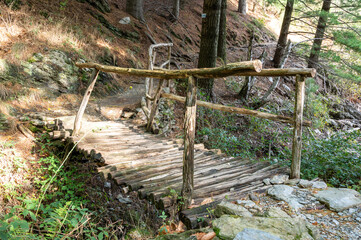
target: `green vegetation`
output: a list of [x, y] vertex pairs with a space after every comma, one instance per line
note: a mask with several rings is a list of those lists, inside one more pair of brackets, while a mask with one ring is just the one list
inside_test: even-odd
[[329, 184], [336, 187], [351, 187], [361, 191], [361, 134], [358, 130], [351, 132], [340, 132], [334, 133], [331, 137], [323, 139], [316, 139], [312, 138], [305, 142], [302, 154], [303, 154], [301, 170], [303, 178], [312, 179], [318, 177], [324, 180]]

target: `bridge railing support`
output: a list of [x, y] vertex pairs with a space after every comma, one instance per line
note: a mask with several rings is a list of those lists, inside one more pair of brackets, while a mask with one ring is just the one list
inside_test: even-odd
[[[262, 64], [258, 60], [245, 62], [229, 64], [216, 68], [176, 70], [170, 70], [154, 68], [154, 70], [148, 70], [107, 66], [94, 63], [77, 63], [78, 68], [94, 68], [96, 71], [92, 82], [88, 88], [77, 115], [74, 125], [74, 135], [80, 130], [80, 121], [83, 114], [98, 75], [99, 71], [110, 72], [125, 75], [160, 79], [158, 87], [154, 96], [145, 96], [153, 102], [151, 110], [149, 114], [147, 128], [151, 126], [158, 107], [158, 102], [161, 97], [167, 98], [182, 102], [185, 102], [184, 135], [183, 172], [183, 180], [182, 195], [185, 201], [185, 206], [189, 205], [192, 199], [194, 170], [194, 144], [196, 121], [196, 106], [198, 105], [223, 111], [258, 117], [280, 122], [292, 124], [294, 128], [292, 152], [291, 178], [300, 178], [302, 135], [302, 126], [310, 126], [311, 122], [307, 121], [303, 121], [303, 108], [305, 93], [305, 77], [314, 77], [316, 73], [315, 69], [266, 69], [262, 70]], [[270, 77], [281, 76], [296, 76], [296, 94], [294, 115], [293, 118], [284, 116], [276, 115], [250, 110], [197, 101], [196, 93], [197, 89], [194, 77], [201, 78], [213, 78], [226, 77], [228, 76], [266, 76]], [[188, 78], [188, 86], [186, 98], [170, 94], [162, 93], [164, 80], [175, 79], [177, 78]], [[164, 65], [171, 63], [167, 62]]]

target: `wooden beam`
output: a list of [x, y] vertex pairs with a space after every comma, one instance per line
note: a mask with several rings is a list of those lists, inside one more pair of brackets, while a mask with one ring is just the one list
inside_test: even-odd
[[183, 164], [183, 182], [181, 194], [183, 198], [184, 202], [183, 209], [186, 209], [191, 203], [193, 191], [194, 184], [193, 180], [194, 176], [194, 143], [196, 127], [196, 110], [197, 92], [196, 81], [191, 75], [188, 79], [188, 83], [187, 96], [185, 102], [184, 130], [184, 141]]
[[[235, 107], [231, 107], [218, 104], [215, 104], [207, 102], [197, 100], [196, 104], [199, 106], [205, 107], [217, 110], [233, 113], [237, 113], [239, 114], [252, 116], [280, 122], [285, 123], [294, 124], [294, 119], [290, 117], [278, 115], [271, 114], [258, 111], [241, 108]], [[181, 102], [185, 102], [185, 98], [180, 96], [175, 95], [171, 94], [163, 93], [162, 92], [161, 97], [174, 100]], [[303, 121], [302, 125], [306, 126], [310, 126], [313, 124], [309, 121]]]
[[93, 73], [91, 78], [93, 79], [90, 85], [88, 86], [87, 91], [86, 91], [80, 106], [75, 119], [74, 124], [72, 136], [76, 136], [79, 132], [81, 128], [81, 120], [84, 114], [85, 110], [86, 107], [95, 84], [99, 74], [100, 70], [98, 70], [94, 69]]
[[292, 147], [292, 159], [291, 170], [290, 179], [295, 179], [293, 178], [300, 179], [301, 156], [302, 144], [302, 130], [303, 114], [303, 110], [305, 95], [305, 82], [303, 76], [298, 75], [296, 78], [296, 90], [294, 118], [293, 144]]
[[228, 64], [224, 66], [213, 68], [192, 69], [178, 70], [152, 70], [146, 69], [124, 68], [112, 66], [108, 66], [95, 63], [76, 63], [76, 66], [80, 68], [94, 68], [101, 71], [105, 72], [109, 72], [131, 76], [146, 77], [164, 79], [168, 79], [187, 78], [190, 76], [194, 76], [198, 78], [214, 78], [225, 77], [234, 75], [238, 75], [245, 71], [250, 72], [260, 72], [262, 69], [262, 64], [258, 59], [253, 61], [248, 61]]
[[274, 68], [272, 69], [261, 69], [263, 70], [259, 72], [247, 71], [241, 72], [238, 74], [233, 74], [236, 76], [259, 76], [270, 77], [289, 76], [295, 76], [300, 75], [306, 77], [315, 77], [316, 75], [316, 69], [312, 68], [304, 68], [306, 69], [298, 68], [284, 68], [282, 69], [278, 68]]

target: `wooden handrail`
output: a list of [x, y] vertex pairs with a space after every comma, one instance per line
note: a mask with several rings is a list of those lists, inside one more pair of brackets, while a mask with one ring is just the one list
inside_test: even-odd
[[178, 70], [150, 70], [146, 69], [124, 68], [112, 66], [103, 65], [95, 63], [76, 63], [75, 65], [80, 68], [94, 68], [101, 71], [106, 72], [110, 72], [125, 75], [143, 77], [147, 77], [163, 79], [170, 79], [187, 78], [190, 76], [194, 76], [198, 78], [212, 78], [225, 77], [235, 75], [241, 75], [242, 72], [261, 72], [262, 68], [262, 63], [258, 60], [250, 61], [234, 63], [228, 64], [224, 66], [213, 68], [192, 69]]
[[[276, 121], [284, 123], [294, 124], [295, 120], [291, 117], [284, 116], [271, 114], [258, 111], [241, 108], [225, 106], [220, 104], [215, 104], [203, 101], [197, 100], [196, 104], [199, 106], [206, 107], [212, 109], [223, 111], [225, 112], [236, 113], [244, 115], [252, 116], [265, 119]], [[185, 103], [186, 99], [187, 98], [179, 96], [171, 94], [163, 93], [162, 92], [161, 97]], [[302, 125], [304, 126], [308, 126], [308, 127], [312, 125], [312, 122], [308, 121], [302, 121]]]

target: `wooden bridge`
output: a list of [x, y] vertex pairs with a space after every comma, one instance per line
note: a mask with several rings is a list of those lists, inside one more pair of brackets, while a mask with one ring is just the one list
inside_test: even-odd
[[[191, 211], [185, 209], [192, 204], [200, 204], [204, 199], [209, 198], [216, 202], [226, 197], [233, 198], [238, 198], [246, 193], [265, 190], [262, 179], [286, 170], [264, 162], [255, 162], [245, 159], [229, 157], [219, 153], [204, 149], [203, 145], [195, 145], [194, 142], [197, 105], [229, 112], [253, 116], [290, 124], [294, 126], [294, 132], [292, 154], [291, 178], [300, 178], [300, 168], [302, 133], [302, 126], [312, 124], [302, 119], [304, 97], [305, 77], [312, 77], [316, 74], [314, 69], [263, 69], [260, 60], [229, 64], [222, 67], [206, 69], [168, 70], [161, 68], [156, 68], [153, 63], [155, 56], [152, 50], [156, 47], [168, 47], [168, 60], [162, 66], [169, 65], [171, 44], [151, 46], [149, 54], [150, 62], [150, 69], [146, 70], [106, 66], [94, 63], [77, 63], [79, 68], [94, 68], [93, 79], [85, 95], [75, 120], [72, 141], [77, 144], [78, 149], [91, 156], [96, 156], [102, 160], [103, 164], [98, 170], [114, 180], [120, 185], [137, 191], [141, 197], [149, 199], [161, 209], [170, 206], [169, 191], [173, 189], [181, 193], [184, 209], [183, 214], [189, 227], [193, 227], [196, 218], [203, 214], [207, 210]], [[290, 117], [277, 115], [239, 108], [225, 106], [196, 100], [197, 90], [195, 78], [211, 78], [224, 77], [233, 75], [244, 76], [296, 76], [296, 91], [294, 116]], [[146, 103], [142, 106], [148, 120], [147, 127], [142, 129], [125, 122], [86, 122], [81, 131], [85, 134], [80, 134], [81, 119], [100, 70], [133, 76], [147, 77]], [[157, 112], [158, 102], [161, 97], [185, 102], [184, 139], [179, 141], [163, 138], [149, 133], [154, 125], [153, 120]], [[165, 79], [188, 78], [188, 89], [185, 97], [168, 94], [162, 92]], [[159, 84], [153, 94], [152, 78], [160, 78]]]

